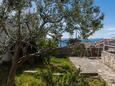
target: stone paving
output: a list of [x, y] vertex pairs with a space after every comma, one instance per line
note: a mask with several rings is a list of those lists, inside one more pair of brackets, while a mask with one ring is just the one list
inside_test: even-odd
[[82, 58], [76, 57], [71, 57], [69, 58], [71, 62], [75, 65], [76, 68], [80, 68], [81, 69], [81, 73], [91, 74], [96, 73], [104, 79], [107, 85], [108, 86], [115, 86], [115, 71], [114, 71], [110, 68], [104, 64], [102, 62], [100, 59], [94, 59], [84, 58], [80, 57]]

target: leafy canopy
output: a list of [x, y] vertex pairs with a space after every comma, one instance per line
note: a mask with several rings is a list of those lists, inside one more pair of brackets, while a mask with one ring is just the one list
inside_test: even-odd
[[[17, 36], [16, 34], [17, 34], [18, 25], [20, 24], [20, 31], [22, 40], [27, 41], [31, 39], [35, 39], [39, 41], [47, 38], [47, 36], [49, 36], [55, 39], [60, 39], [63, 33], [68, 32], [66, 33], [74, 34], [75, 30], [78, 38], [86, 38], [93, 34], [96, 31], [103, 27], [102, 21], [104, 17], [103, 13], [101, 13], [100, 9], [98, 6], [94, 6], [93, 2], [95, 1], [93, 0], [2, 0], [1, 4], [0, 5], [0, 25], [1, 31], [4, 31], [8, 38], [15, 40]], [[20, 16], [19, 14], [20, 11]]]

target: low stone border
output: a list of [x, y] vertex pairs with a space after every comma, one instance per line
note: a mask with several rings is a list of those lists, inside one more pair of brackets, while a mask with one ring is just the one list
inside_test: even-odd
[[102, 57], [102, 62], [113, 69], [114, 71], [115, 69], [115, 54], [107, 52], [108, 51], [103, 51], [102, 54], [101, 59]]

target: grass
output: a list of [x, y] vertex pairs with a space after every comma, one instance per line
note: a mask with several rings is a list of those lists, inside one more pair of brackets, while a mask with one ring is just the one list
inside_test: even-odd
[[[16, 85], [19, 86], [105, 86], [104, 81], [99, 78], [100, 77], [95, 78], [91, 77], [85, 77], [78, 74], [76, 69], [73, 65], [69, 60], [68, 58], [58, 58], [52, 57], [50, 60], [50, 64], [46, 65], [37, 65], [39, 64], [33, 65], [25, 65], [21, 67], [18, 68], [16, 76]], [[6, 67], [1, 69], [0, 70], [0, 86], [5, 86], [6, 79], [8, 74], [8, 69], [10, 69]], [[28, 70], [37, 71], [34, 73], [26, 73], [23, 71]]]

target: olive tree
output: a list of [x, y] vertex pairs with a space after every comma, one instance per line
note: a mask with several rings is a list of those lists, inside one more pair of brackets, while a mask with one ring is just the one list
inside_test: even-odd
[[[3, 36], [4, 34], [5, 40], [2, 42], [0, 42], [2, 45], [3, 43], [5, 49], [9, 46], [14, 45], [12, 50], [9, 52], [13, 52], [12, 59], [12, 65], [7, 82], [7, 86], [13, 86], [15, 83], [15, 77], [17, 66], [17, 62], [25, 61], [22, 59], [30, 56], [39, 55], [39, 53], [43, 53], [43, 51], [47, 51], [47, 49], [41, 49], [40, 42], [47, 39], [48, 36], [57, 41], [60, 39], [64, 32], [69, 33], [72, 35], [76, 30], [78, 37], [82, 39], [87, 38], [91, 35], [96, 31], [103, 27], [102, 21], [104, 16], [101, 12], [98, 6], [94, 6], [93, 2], [95, 2], [92, 0], [2, 0], [0, 4], [0, 26], [1, 36]], [[22, 54], [20, 57], [20, 50], [24, 49], [23, 43], [24, 44], [31, 46], [37, 47], [37, 51], [33, 53], [29, 54]], [[34, 42], [35, 46], [30, 42]], [[1, 40], [0, 41], [2, 41], [4, 38]], [[19, 59], [22, 58], [21, 60]]]

